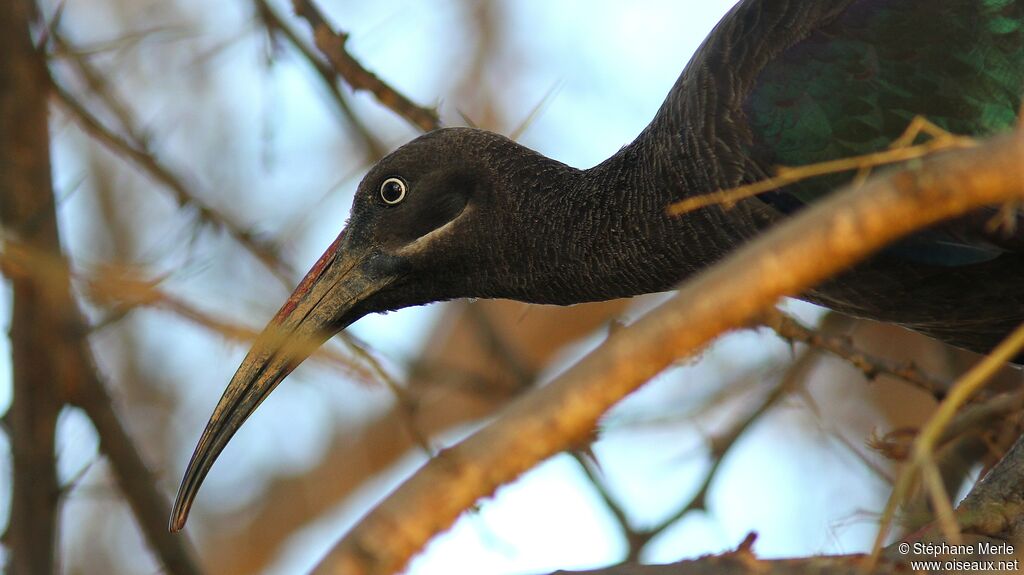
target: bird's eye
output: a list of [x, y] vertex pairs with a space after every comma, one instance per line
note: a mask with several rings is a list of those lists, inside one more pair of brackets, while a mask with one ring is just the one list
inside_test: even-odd
[[407, 190], [407, 186], [405, 182], [398, 178], [392, 177], [385, 180], [382, 184], [380, 190], [380, 194], [383, 201], [389, 205], [394, 205], [400, 203], [404, 199]]

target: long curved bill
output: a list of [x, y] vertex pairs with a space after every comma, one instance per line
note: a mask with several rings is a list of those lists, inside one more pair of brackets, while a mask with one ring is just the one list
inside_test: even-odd
[[170, 519], [170, 530], [176, 532], [183, 528], [195, 497], [204, 479], [218, 456], [242, 424], [287, 375], [330, 337], [363, 315], [358, 305], [390, 283], [391, 277], [375, 277], [364, 264], [369, 254], [358, 250], [356, 254], [346, 245], [344, 231], [317, 262], [257, 339], [237, 370], [210, 418], [190, 460], [179, 488]]

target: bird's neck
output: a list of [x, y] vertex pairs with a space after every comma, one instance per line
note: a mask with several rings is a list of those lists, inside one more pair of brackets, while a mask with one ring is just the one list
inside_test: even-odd
[[[617, 298], [670, 289], [684, 278], [729, 251], [737, 243], [717, 210], [681, 218], [668, 215], [666, 208], [699, 185], [698, 163], [684, 157], [667, 155], [673, 148], [666, 146], [654, 123], [637, 140], [597, 166], [580, 171], [540, 156], [516, 165], [530, 167], [519, 175], [529, 205], [522, 206], [523, 218], [543, 214], [543, 221], [531, 222], [516, 237], [517, 253], [531, 253], [529, 269], [520, 269], [511, 294], [501, 296], [535, 302], [561, 304]], [[509, 262], [510, 270], [519, 267], [517, 262]]]
[[515, 279], [515, 283], [504, 285], [503, 293], [494, 295], [536, 303], [561, 304], [612, 299], [668, 290], [688, 273], [698, 268], [694, 246], [706, 244], [702, 234], [668, 215], [666, 208], [681, 195], [681, 183], [657, 156], [656, 150], [635, 141], [601, 164], [588, 170], [577, 170], [538, 155], [515, 163], [517, 171], [513, 176], [521, 192], [517, 194], [517, 204], [506, 209], [520, 212], [520, 217], [509, 219], [519, 222], [519, 228], [502, 236], [514, 238], [502, 256], [508, 259], [499, 267], [510, 270], [505, 276]]

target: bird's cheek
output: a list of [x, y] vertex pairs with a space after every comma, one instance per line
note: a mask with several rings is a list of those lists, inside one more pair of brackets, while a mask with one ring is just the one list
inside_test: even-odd
[[408, 274], [412, 270], [411, 262], [406, 258], [388, 251], [381, 251], [370, 256], [364, 264], [364, 269], [369, 276], [376, 277], [400, 277]]

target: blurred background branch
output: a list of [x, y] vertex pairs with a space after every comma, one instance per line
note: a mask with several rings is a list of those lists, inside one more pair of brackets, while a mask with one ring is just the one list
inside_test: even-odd
[[[13, 469], [13, 490], [9, 526], [4, 539], [10, 543], [10, 568], [17, 573], [52, 573], [56, 564], [57, 507], [59, 495], [54, 435], [58, 414], [67, 394], [71, 367], [60, 364], [72, 351], [75, 341], [68, 341], [67, 319], [76, 313], [67, 282], [45, 283], [30, 277], [13, 282], [10, 321], [12, 383], [16, 399], [6, 417], [10, 432]], [[29, 39], [31, 12], [28, 2], [5, 2], [0, 9], [0, 86], [4, 86], [0, 99], [0, 161], [0, 214], [4, 228], [40, 249], [57, 254], [60, 249], [51, 183], [47, 113], [47, 87], [45, 65]]]

